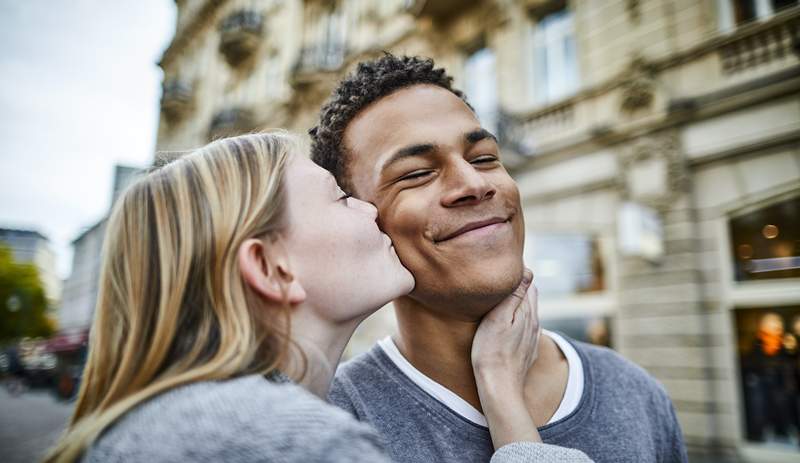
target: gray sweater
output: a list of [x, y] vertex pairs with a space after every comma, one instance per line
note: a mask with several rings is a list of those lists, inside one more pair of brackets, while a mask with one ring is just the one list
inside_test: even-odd
[[[596, 462], [666, 463], [687, 461], [686, 451], [678, 422], [670, 400], [662, 387], [642, 369], [610, 350], [573, 341], [562, 335], [574, 346], [582, 361], [585, 381], [583, 394], [576, 409], [564, 418], [540, 428], [539, 432], [545, 443], [581, 450]], [[329, 397], [332, 402], [349, 411], [360, 420], [371, 424], [386, 438], [390, 455], [397, 463], [420, 463], [433, 461], [486, 462], [494, 452], [489, 429], [470, 421], [427, 393], [400, 370], [377, 344], [373, 349], [339, 367]]]
[[[270, 381], [260, 376], [248, 376], [227, 381], [196, 383], [171, 390], [131, 410], [106, 431], [84, 455], [82, 462], [145, 462], [149, 463], [194, 461], [203, 462], [389, 462], [382, 440], [370, 426], [360, 423], [347, 413], [326, 403], [296, 384]], [[585, 462], [592, 461], [579, 451], [544, 444], [516, 443], [502, 447], [490, 458], [493, 463], [518, 463], [536, 461]]]

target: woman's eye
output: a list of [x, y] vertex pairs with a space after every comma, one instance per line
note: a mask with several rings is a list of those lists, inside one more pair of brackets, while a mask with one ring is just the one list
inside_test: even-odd
[[352, 195], [342, 192], [342, 193], [338, 200], [346, 202], [348, 198], [352, 197]]

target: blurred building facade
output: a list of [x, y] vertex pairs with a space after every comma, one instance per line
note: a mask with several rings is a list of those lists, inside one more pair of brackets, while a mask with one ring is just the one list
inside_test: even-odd
[[64, 295], [59, 320], [59, 326], [61, 330], [75, 331], [86, 330], [91, 324], [97, 298], [101, 263], [100, 259], [105, 230], [106, 219], [104, 218], [87, 229], [72, 241], [73, 253], [72, 270], [64, 285]]
[[[72, 270], [64, 285], [63, 301], [59, 315], [59, 325], [61, 330], [65, 332], [84, 332], [88, 330], [91, 324], [98, 295], [102, 250], [106, 227], [107, 217], [103, 217], [98, 222], [84, 230], [81, 234], [72, 241], [73, 251]], [[121, 192], [133, 181], [141, 169], [129, 166], [115, 165], [111, 202], [112, 206]]]
[[62, 283], [56, 272], [56, 257], [51, 247], [49, 239], [35, 230], [28, 230], [4, 228], [0, 228], [0, 242], [12, 250], [15, 262], [24, 263], [31, 263], [36, 267], [51, 310], [57, 308], [61, 299]]
[[[796, 0], [571, 0], [384, 0], [177, 0], [178, 16], [175, 38], [162, 57], [164, 81], [157, 149], [180, 152], [218, 137], [268, 127], [283, 127], [303, 133], [315, 124], [318, 110], [337, 81], [359, 61], [377, 56], [383, 51], [429, 56], [454, 75], [486, 127], [498, 133], [506, 166], [518, 182], [523, 199], [527, 232], [525, 259], [535, 271], [544, 325], [585, 340], [609, 345], [657, 376], [671, 394], [690, 449], [737, 456], [745, 461], [794, 461], [798, 455], [800, 427], [800, 369], [797, 346], [800, 328], [800, 6]], [[385, 332], [386, 317], [365, 329], [367, 338]]]

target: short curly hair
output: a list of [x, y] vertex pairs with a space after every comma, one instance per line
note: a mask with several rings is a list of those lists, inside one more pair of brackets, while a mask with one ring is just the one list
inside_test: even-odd
[[364, 109], [372, 103], [401, 89], [420, 84], [429, 84], [441, 87], [451, 92], [463, 100], [469, 106], [465, 94], [452, 86], [453, 78], [442, 68], [436, 68], [432, 59], [415, 56], [398, 56], [385, 52], [380, 58], [359, 63], [356, 70], [343, 79], [333, 91], [329, 99], [321, 108], [318, 126], [308, 130], [312, 140], [310, 159], [333, 174], [340, 186], [349, 193], [354, 192], [349, 176], [346, 153], [344, 147], [344, 132], [352, 120]]

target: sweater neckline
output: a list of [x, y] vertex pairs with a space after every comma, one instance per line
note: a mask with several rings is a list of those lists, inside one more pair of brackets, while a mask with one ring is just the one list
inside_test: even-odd
[[[472, 420], [447, 405], [422, 387], [413, 380], [400, 368], [379, 343], [374, 345], [370, 353], [384, 369], [388, 369], [392, 377], [401, 383], [412, 394], [422, 400], [431, 408], [437, 411], [439, 415], [446, 416], [451, 423], [467, 424], [466, 429], [478, 430], [483, 434], [488, 434], [488, 426]], [[552, 421], [543, 426], [538, 428], [542, 438], [552, 438], [567, 432], [580, 424], [590, 413], [594, 398], [593, 366], [588, 360], [584, 351], [572, 340], [562, 335], [563, 340], [571, 345], [580, 359], [583, 371], [583, 392], [577, 405], [571, 412], [557, 420]], [[464, 401], [476, 413], [482, 416], [476, 409]]]

